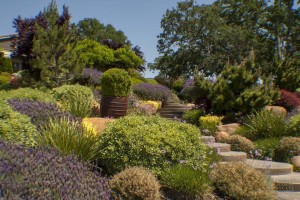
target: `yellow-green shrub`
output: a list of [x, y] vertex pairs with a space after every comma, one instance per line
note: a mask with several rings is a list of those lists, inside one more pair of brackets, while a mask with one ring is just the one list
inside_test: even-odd
[[86, 117], [90, 116], [92, 109], [92, 105], [94, 98], [93, 92], [92, 91], [89, 87], [78, 85], [63, 85], [63, 86], [56, 88], [53, 89], [53, 94], [57, 101], [58, 101], [58, 105], [65, 111], [69, 111], [71, 114], [77, 117]]
[[279, 142], [279, 144], [275, 150], [275, 159], [276, 161], [285, 162], [290, 162], [290, 157], [298, 155], [300, 155], [300, 137], [283, 137]]
[[126, 116], [109, 123], [103, 132], [100, 139], [99, 144], [100, 161], [108, 172], [113, 174], [122, 170], [130, 166], [142, 166], [147, 168], [153, 172], [160, 174], [162, 170], [171, 164], [177, 164], [182, 160], [187, 160], [187, 165], [205, 170], [209, 164], [207, 154], [208, 148], [201, 142], [199, 138], [201, 134], [197, 128], [189, 124], [180, 123], [156, 116]]
[[157, 178], [147, 170], [141, 167], [130, 167], [113, 176], [110, 182], [110, 185], [112, 190], [112, 194], [113, 199], [134, 200], [132, 199], [149, 200], [157, 200], [161, 199], [160, 186], [159, 182], [155, 179]]
[[144, 81], [133, 77], [129, 80], [131, 80], [131, 85], [133, 86], [140, 83], [143, 83]]
[[222, 125], [222, 123], [221, 121], [223, 117], [216, 116], [212, 116], [208, 115], [209, 116], [202, 116], [199, 118], [200, 128], [203, 134], [206, 135], [214, 135], [218, 128], [216, 128], [220, 125]]
[[214, 169], [211, 173], [211, 177], [214, 183], [216, 188], [224, 195], [230, 198], [237, 200], [275, 200], [274, 186], [270, 180], [261, 172], [244, 163], [236, 162], [233, 163], [229, 162], [227, 163], [220, 163], [216, 165]]

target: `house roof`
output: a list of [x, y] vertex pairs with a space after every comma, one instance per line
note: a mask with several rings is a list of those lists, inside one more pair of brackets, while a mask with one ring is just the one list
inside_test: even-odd
[[11, 46], [12, 41], [15, 36], [17, 35], [13, 34], [10, 34], [12, 35], [3, 35], [1, 36], [0, 34], [0, 49], [2, 48], [3, 50], [7, 51], [11, 51], [14, 49]]

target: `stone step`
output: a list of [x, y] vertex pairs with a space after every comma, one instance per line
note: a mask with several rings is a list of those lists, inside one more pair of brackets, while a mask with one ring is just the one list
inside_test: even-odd
[[160, 110], [159, 113], [162, 114], [183, 114], [184, 112], [185, 111], [175, 110]]
[[207, 147], [213, 148], [218, 152], [227, 152], [231, 151], [231, 146], [230, 144], [220, 143], [211, 143], [206, 145], [209, 146]]
[[[275, 184], [278, 190], [291, 191], [296, 191], [300, 192], [300, 173], [295, 172], [290, 174], [284, 175], [275, 175], [271, 176], [271, 178]], [[300, 196], [299, 197], [300, 199]]]
[[213, 136], [201, 136], [201, 138], [200, 138], [202, 142], [206, 144], [210, 144], [215, 143], [215, 137]]
[[227, 152], [220, 152], [219, 154], [222, 158], [222, 162], [242, 162], [246, 160], [247, 158], [247, 154], [245, 152], [229, 151]]
[[182, 116], [182, 114], [174, 114], [170, 113], [172, 114], [160, 114], [161, 117], [170, 118], [170, 119], [173, 118], [181, 118]]
[[300, 200], [300, 192], [286, 191], [279, 191], [275, 192], [277, 193], [277, 200]]
[[293, 171], [293, 167], [292, 165], [287, 163], [275, 162], [263, 160], [247, 159], [245, 162], [251, 166], [263, 172], [264, 174], [269, 175], [284, 175], [291, 174]]

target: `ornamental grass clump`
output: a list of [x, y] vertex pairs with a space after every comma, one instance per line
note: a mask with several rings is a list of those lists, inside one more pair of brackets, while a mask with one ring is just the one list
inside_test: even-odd
[[263, 173], [244, 163], [238, 162], [231, 163], [230, 161], [226, 163], [220, 163], [216, 165], [211, 173], [211, 178], [217, 190], [221, 195], [237, 200], [275, 200], [274, 186], [271, 180], [266, 177]]
[[281, 137], [285, 135], [286, 133], [286, 123], [284, 117], [280, 115], [274, 114], [273, 112], [266, 110], [262, 110], [246, 117], [245, 120], [243, 128], [241, 130], [237, 130], [239, 134], [240, 134], [246, 137], [251, 140], [256, 140], [275, 137]]
[[50, 120], [50, 122], [40, 130], [41, 134], [37, 142], [42, 146], [46, 146], [55, 148], [63, 155], [69, 155], [73, 154], [83, 161], [93, 161], [97, 158], [99, 153], [97, 149], [98, 142], [99, 138], [99, 134], [95, 134], [95, 130], [87, 127], [75, 122], [71, 122], [67, 119], [62, 118], [58, 120]]
[[21, 99], [9, 99], [7, 102], [14, 110], [30, 117], [31, 121], [31, 123], [35, 125], [38, 129], [42, 127], [43, 126], [47, 125], [50, 119], [57, 119], [66, 118], [73, 122], [77, 121], [80, 122], [80, 118], [76, 118], [70, 114], [71, 113], [65, 112], [65, 113], [60, 110], [56, 104], [49, 103], [36, 101], [27, 99], [19, 100]]
[[89, 117], [91, 114], [92, 109], [92, 105], [94, 98], [94, 96], [92, 91], [89, 87], [78, 85], [63, 85], [63, 86], [56, 88], [55, 87], [52, 91], [54, 97], [55, 97], [58, 102], [58, 104], [63, 111], [68, 112], [69, 112], [76, 117], [82, 117], [80, 118]]
[[130, 200], [134, 199], [149, 200], [157, 200], [161, 199], [160, 185], [155, 176], [146, 169], [141, 167], [130, 167], [119, 173], [114, 175], [110, 181], [110, 185], [112, 190], [112, 198], [117, 200], [119, 199]]
[[159, 84], [155, 85], [146, 83], [141, 83], [134, 86], [133, 87], [133, 92], [140, 98], [144, 100], [150, 100], [161, 101], [165, 102], [169, 100], [172, 96], [172, 91], [167, 87]]
[[196, 170], [191, 167], [180, 164], [164, 169], [160, 176], [160, 181], [167, 197], [171, 199], [184, 200], [188, 199], [192, 199], [197, 200], [204, 199], [207, 195], [212, 193], [211, 181], [209, 179], [207, 172], [203, 172], [199, 170]]
[[109, 123], [108, 125], [101, 135], [99, 143], [99, 151], [100, 155], [99, 159], [109, 173], [113, 174], [122, 170], [130, 166], [142, 166], [149, 169], [156, 174], [160, 174], [163, 169], [171, 164], [178, 164], [180, 161], [185, 160], [187, 165], [200, 169], [205, 170], [209, 164], [207, 154], [208, 148], [199, 140], [200, 132], [196, 127], [189, 124], [180, 123], [159, 117], [160, 116], [126, 116]]
[[0, 141], [0, 199], [60, 199], [64, 200], [75, 199], [97, 199], [110, 200], [110, 188], [107, 178], [101, 177], [99, 173], [92, 171], [90, 166], [79, 162], [72, 156], [64, 157], [60, 156], [57, 151], [49, 149], [47, 150], [27, 148], [20, 146], [14, 145]]

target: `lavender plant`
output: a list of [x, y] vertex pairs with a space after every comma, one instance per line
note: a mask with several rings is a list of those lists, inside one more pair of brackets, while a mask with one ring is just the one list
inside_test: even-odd
[[107, 178], [99, 176], [100, 174], [96, 172], [92, 172], [90, 166], [79, 162], [72, 156], [62, 157], [56, 151], [49, 149], [46, 150], [27, 148], [7, 143], [0, 141], [0, 199], [60, 199], [64, 200], [73, 199], [99, 199], [108, 200], [110, 197], [110, 190]]
[[30, 117], [31, 121], [31, 123], [35, 125], [38, 128], [47, 125], [50, 119], [57, 119], [66, 118], [70, 120], [71, 122], [76, 121], [80, 122], [81, 118], [76, 118], [73, 116], [68, 112], [62, 112], [55, 104], [37, 101], [26, 99], [20, 100], [22, 99], [9, 99], [7, 102], [14, 110], [26, 115]]
[[102, 76], [102, 72], [96, 69], [92, 68], [85, 68], [82, 73], [82, 78], [86, 80], [88, 85], [96, 86], [100, 85], [100, 77]]
[[142, 83], [138, 84], [133, 87], [133, 91], [136, 95], [145, 100], [154, 100], [167, 101], [171, 98], [172, 94], [172, 91], [167, 87], [159, 84], [155, 85], [150, 84], [146, 83]]

